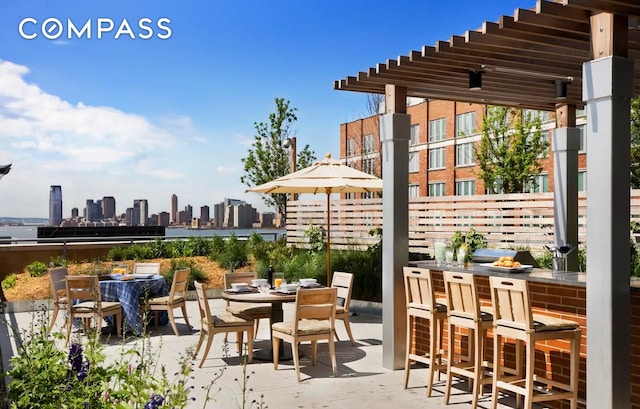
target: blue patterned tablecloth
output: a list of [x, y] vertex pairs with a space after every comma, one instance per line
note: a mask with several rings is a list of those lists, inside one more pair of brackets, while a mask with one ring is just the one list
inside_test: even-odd
[[[165, 279], [159, 275], [155, 275], [151, 278], [147, 279], [138, 279], [122, 281], [117, 279], [100, 281], [101, 300], [106, 301], [115, 301], [121, 303], [123, 315], [123, 331], [131, 331], [138, 335], [142, 334], [143, 327], [143, 323], [140, 310], [141, 302], [144, 302], [145, 297], [153, 297], [169, 295], [169, 289]], [[168, 324], [168, 314], [164, 311], [159, 314], [159, 325], [164, 325]], [[113, 317], [107, 317], [108, 324], [113, 325]]]

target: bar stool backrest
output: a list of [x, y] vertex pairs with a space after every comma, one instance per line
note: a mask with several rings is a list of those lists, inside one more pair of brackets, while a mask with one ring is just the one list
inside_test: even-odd
[[433, 283], [431, 270], [423, 268], [404, 267], [403, 270], [404, 274], [406, 303], [407, 307], [417, 307], [424, 306], [424, 308], [434, 312], [436, 309], [436, 303], [433, 288]]
[[528, 284], [525, 280], [501, 277], [490, 277], [491, 296], [494, 313], [494, 321], [496, 325], [504, 326], [526, 331], [534, 332], [534, 322], [530, 302]]
[[475, 278], [474, 274], [447, 271], [443, 271], [448, 310], [449, 316], [459, 317], [476, 321], [481, 321], [482, 319], [479, 300], [477, 294]]

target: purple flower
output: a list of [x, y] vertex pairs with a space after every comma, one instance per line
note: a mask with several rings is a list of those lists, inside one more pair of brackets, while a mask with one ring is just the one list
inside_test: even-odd
[[163, 405], [164, 399], [163, 395], [153, 393], [150, 398], [148, 402], [145, 404], [144, 409], [156, 409]]
[[69, 352], [68, 359], [71, 365], [72, 371], [77, 373], [81, 371], [83, 364], [83, 350], [81, 344], [77, 343], [72, 343]]
[[89, 370], [90, 364], [88, 361], [85, 361], [82, 365], [80, 371], [78, 371], [77, 376], [78, 380], [80, 381], [84, 380], [87, 376], [87, 371]]

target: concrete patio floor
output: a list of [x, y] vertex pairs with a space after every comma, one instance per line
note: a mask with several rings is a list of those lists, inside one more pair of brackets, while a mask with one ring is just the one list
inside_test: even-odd
[[[382, 324], [380, 315], [362, 313], [352, 317], [352, 328], [357, 346], [352, 346], [348, 339], [342, 321], [336, 321], [337, 331], [341, 341], [336, 342], [338, 376], [333, 378], [327, 345], [319, 342], [317, 366], [311, 366], [309, 343], [300, 345], [302, 382], [297, 382], [292, 361], [281, 362], [278, 371], [274, 370], [272, 362], [255, 361], [247, 366], [248, 380], [247, 405], [243, 406], [242, 388], [238, 380], [242, 380], [243, 361], [237, 354], [234, 334], [229, 336], [229, 357], [223, 357], [224, 335], [216, 335], [207, 359], [201, 369], [197, 367], [203, 352], [196, 358], [192, 381], [193, 390], [191, 395], [196, 400], [188, 407], [197, 408], [336, 408], [398, 409], [409, 408], [471, 408], [471, 396], [465, 382], [458, 382], [452, 391], [450, 406], [443, 405], [444, 379], [434, 385], [433, 397], [427, 399], [425, 384], [427, 372], [424, 368], [412, 369], [409, 389], [403, 389], [404, 370], [391, 371], [382, 367]], [[176, 309], [178, 328], [183, 335], [176, 336], [169, 325], [161, 327], [157, 330], [151, 328], [151, 345], [160, 349], [161, 362], [165, 364], [170, 374], [178, 369], [178, 355], [198, 342], [200, 325], [196, 301], [188, 301], [188, 315], [195, 330], [189, 331], [180, 314]], [[32, 322], [33, 312], [6, 312], [0, 325], [4, 370], [8, 370], [9, 360], [15, 350], [15, 342], [8, 325], [26, 330]], [[254, 348], [265, 348], [270, 346], [268, 320], [261, 320]], [[118, 356], [123, 349], [123, 343], [119, 338], [103, 336], [106, 356]], [[225, 372], [214, 384], [210, 394], [213, 400], [205, 404], [206, 388], [221, 369]], [[213, 314], [225, 311], [225, 302], [221, 299], [210, 299]], [[515, 407], [515, 400], [510, 397], [501, 397], [499, 408]], [[488, 394], [479, 401], [479, 408], [490, 408], [490, 398]], [[284, 304], [285, 320], [293, 316], [292, 304]], [[124, 344], [129, 347], [140, 340], [133, 338], [126, 340]], [[263, 406], [257, 404], [249, 405], [253, 400], [265, 402]], [[60, 329], [63, 320], [59, 316], [56, 329]]]

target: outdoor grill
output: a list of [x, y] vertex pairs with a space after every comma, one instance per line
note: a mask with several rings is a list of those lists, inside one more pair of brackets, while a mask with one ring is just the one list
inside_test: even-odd
[[531, 265], [535, 268], [540, 266], [528, 250], [493, 249], [484, 248], [478, 249], [473, 253], [472, 262], [477, 263], [490, 263], [497, 260], [501, 257], [505, 257], [509, 256], [513, 257], [514, 261], [518, 261], [522, 264], [527, 265]]

